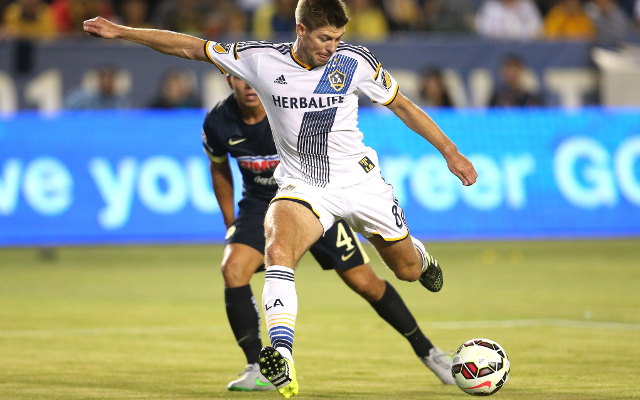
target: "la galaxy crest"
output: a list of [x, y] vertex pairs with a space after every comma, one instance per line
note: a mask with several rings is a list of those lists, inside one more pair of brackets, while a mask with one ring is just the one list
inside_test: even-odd
[[338, 92], [344, 88], [346, 80], [346, 74], [336, 69], [336, 70], [327, 76], [330, 84], [333, 89], [337, 92]]
[[214, 47], [213, 48], [216, 53], [221, 54], [225, 54], [229, 53], [230, 49], [231, 49], [232, 45], [231, 43], [216, 43]]
[[380, 74], [380, 80], [383, 88], [388, 91], [392, 85], [390, 76], [389, 75], [386, 70], [382, 69], [381, 73]]
[[318, 84], [313, 93], [316, 94], [345, 94], [350, 86], [358, 64], [357, 60], [342, 54], [335, 54], [332, 60], [325, 66], [323, 74]]

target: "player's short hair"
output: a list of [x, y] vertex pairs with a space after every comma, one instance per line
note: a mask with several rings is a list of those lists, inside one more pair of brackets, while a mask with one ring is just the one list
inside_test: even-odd
[[337, 28], [342, 28], [348, 23], [349, 18], [346, 14], [344, 2], [341, 0], [299, 0], [295, 11], [296, 23], [302, 23], [304, 26], [312, 31], [318, 28], [326, 26], [331, 26]]

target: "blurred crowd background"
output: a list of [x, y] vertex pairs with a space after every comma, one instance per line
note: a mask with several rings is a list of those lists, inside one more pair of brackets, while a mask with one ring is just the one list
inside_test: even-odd
[[[586, 43], [592, 48], [615, 49], [630, 41], [640, 43], [640, 0], [346, 0], [350, 20], [344, 40], [363, 44], [396, 43], [403, 40], [417, 42], [441, 38], [445, 42], [462, 38], [499, 43]], [[15, 67], [3, 87], [0, 81], [0, 111], [34, 107], [19, 95], [3, 96], [3, 88], [21, 85], [28, 75], [26, 67], [21, 70], [21, 63], [29, 64], [34, 47], [65, 42], [98, 44], [96, 40], [89, 40], [82, 32], [82, 21], [100, 15], [115, 22], [135, 27], [166, 29], [215, 40], [228, 41], [254, 39], [293, 40], [296, 0], [0, 0], [0, 49], [10, 47]], [[127, 95], [131, 90], [117, 65], [102, 64], [86, 72], [81, 87], [66, 75], [62, 98], [54, 108], [82, 109], [146, 107], [163, 108], [209, 107], [212, 101], [207, 101], [198, 78], [187, 68], [162, 72], [162, 77], [156, 80], [155, 98], [147, 98], [144, 103], [130, 101]], [[481, 101], [461, 101], [461, 95], [450, 94], [454, 82], [442, 67], [430, 65], [411, 66], [417, 72], [411, 83], [412, 99], [424, 106], [440, 107], [472, 105], [489, 106], [529, 106], [546, 105], [541, 80], [548, 87], [554, 79], [528, 70], [526, 51], [505, 51], [495, 62], [494, 81]], [[587, 79], [595, 92], [598, 77], [592, 74], [584, 79], [575, 73], [569, 77], [576, 82]], [[581, 100], [579, 104], [602, 104], [602, 88], [600, 94]], [[607, 85], [617, 92], [627, 86], [623, 81], [621, 85]], [[559, 100], [547, 105], [564, 105]], [[477, 93], [484, 84], [475, 86]], [[629, 89], [630, 95], [633, 104], [633, 90]]]
[[[640, 32], [640, 0], [376, 0], [346, 0], [351, 21], [348, 26], [346, 39], [373, 41], [385, 40], [391, 35], [412, 32], [477, 35], [498, 40], [584, 40], [613, 44]], [[2, 38], [54, 39], [61, 36], [82, 34], [82, 21], [99, 15], [116, 22], [135, 27], [167, 29], [212, 39], [225, 38], [250, 38], [265, 39], [280, 35], [291, 35], [295, 26], [295, 0], [13, 0], [0, 0], [1, 29]]]

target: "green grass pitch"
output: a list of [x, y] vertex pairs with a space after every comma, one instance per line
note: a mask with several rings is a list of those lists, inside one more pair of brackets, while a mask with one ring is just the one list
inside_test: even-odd
[[[244, 359], [228, 326], [223, 299], [223, 285], [219, 269], [222, 246], [110, 247], [59, 248], [50, 254], [27, 248], [0, 249], [0, 399], [279, 399], [277, 393], [227, 393], [226, 384], [244, 368]], [[484, 337], [497, 341], [507, 350], [512, 366], [510, 380], [495, 399], [640, 399], [638, 383], [640, 359], [640, 239], [595, 241], [431, 243], [426, 246], [443, 265], [445, 284], [441, 293], [432, 294], [416, 283], [399, 282], [384, 268], [368, 246], [375, 270], [396, 286], [428, 337], [442, 349], [453, 350], [469, 338]], [[333, 272], [322, 272], [311, 257], [305, 256], [296, 273], [299, 308], [294, 349], [302, 399], [470, 399], [456, 387], [444, 386], [416, 359], [407, 341], [381, 320], [366, 302], [349, 290]], [[252, 280], [255, 298], [260, 299], [264, 274]]]

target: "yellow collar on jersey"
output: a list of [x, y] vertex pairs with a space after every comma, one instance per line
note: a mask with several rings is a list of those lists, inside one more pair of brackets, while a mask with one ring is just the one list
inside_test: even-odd
[[313, 67], [304, 63], [297, 58], [293, 50], [293, 44], [290, 49], [290, 52], [292, 57], [294, 61], [304, 68], [308, 70], [311, 70]]

